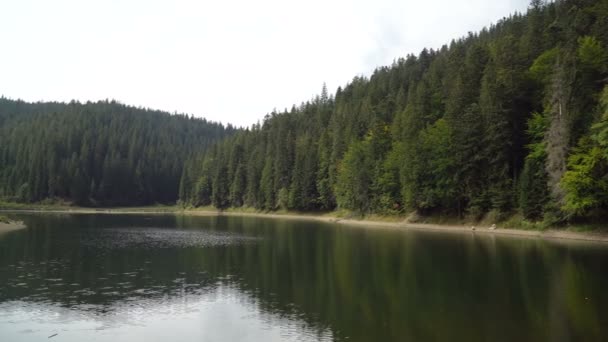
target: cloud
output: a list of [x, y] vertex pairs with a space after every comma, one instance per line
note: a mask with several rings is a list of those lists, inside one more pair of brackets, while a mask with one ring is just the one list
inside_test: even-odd
[[34, 100], [92, 100], [112, 98], [128, 104], [188, 113], [219, 121], [249, 126], [274, 108], [282, 109], [309, 99], [320, 91], [323, 81], [332, 90], [361, 74], [369, 75], [375, 67], [392, 63], [395, 58], [418, 52], [425, 47], [436, 48], [471, 31], [476, 31], [516, 10], [525, 10], [528, 0], [454, 2], [448, 0], [304, 1], [266, 0], [196, 1], [192, 0], [158, 1], [135, 0], [125, 1], [22, 0], [5, 6], [0, 16], [0, 38], [3, 42], [3, 62], [0, 66], [0, 91], [6, 96]]

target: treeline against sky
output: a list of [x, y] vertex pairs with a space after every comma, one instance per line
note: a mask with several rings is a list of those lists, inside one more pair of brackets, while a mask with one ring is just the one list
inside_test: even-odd
[[201, 119], [132, 107], [109, 101], [82, 104], [77, 102], [65, 103], [30, 103], [0, 98], [0, 199], [23, 202], [35, 202], [50, 198], [66, 199], [81, 205], [139, 205], [155, 203], [173, 203], [177, 200], [178, 188], [184, 161], [197, 152], [233, 133], [235, 129]]
[[326, 88], [313, 100], [287, 110], [268, 114], [262, 123], [230, 136], [189, 160], [183, 170], [179, 191], [181, 204], [197, 206], [213, 205], [219, 208], [247, 206], [265, 210], [288, 209], [305, 211], [347, 209], [363, 213], [403, 213], [411, 211], [480, 217], [489, 212], [505, 215], [521, 212], [527, 219], [552, 221], [577, 217], [600, 218], [608, 212], [608, 6], [605, 0], [564, 0], [545, 3], [533, 0], [526, 14], [514, 14], [485, 29], [454, 41], [438, 50], [424, 50], [417, 56], [411, 55], [397, 60], [390, 66], [378, 68], [370, 77], [357, 77], [330, 96]]

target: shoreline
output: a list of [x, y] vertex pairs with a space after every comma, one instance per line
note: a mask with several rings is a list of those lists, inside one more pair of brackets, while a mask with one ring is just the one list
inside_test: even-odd
[[[164, 210], [160, 208], [147, 208], [117, 208], [97, 209], [82, 208], [66, 209], [62, 208], [54, 209], [0, 209], [0, 212], [13, 213], [89, 214], [158, 215], [214, 216], [235, 216], [306, 220], [311, 220], [329, 223], [365, 227], [379, 227], [391, 229], [459, 233], [479, 233], [485, 235], [537, 238], [547, 240], [573, 240], [593, 242], [608, 243], [608, 233], [588, 232], [575, 232], [561, 229], [529, 230], [506, 228], [475, 227], [462, 225], [451, 225], [424, 223], [410, 223], [405, 219], [387, 222], [370, 219], [353, 219], [341, 218], [327, 214], [270, 213], [209, 210], [210, 209], [182, 209], [175, 207], [169, 207]], [[0, 224], [0, 232], [10, 231], [25, 228], [24, 224], [16, 221], [9, 224]], [[2, 225], [11, 227], [3, 229]]]
[[344, 219], [336, 217], [320, 215], [292, 214], [221, 212], [191, 210], [193, 211], [184, 211], [185, 214], [196, 216], [211, 216], [216, 215], [261, 217], [291, 219], [311, 220], [344, 225], [367, 227], [379, 227], [398, 230], [432, 231], [436, 232], [463, 233], [479, 233], [485, 235], [492, 235], [518, 237], [533, 238], [538, 238], [546, 240], [570, 240], [591, 242], [608, 243], [608, 233], [581, 232], [576, 232], [554, 229], [549, 229], [542, 231], [505, 228], [476, 227], [473, 230], [470, 226], [460, 225], [448, 225], [424, 223], [413, 223], [407, 222], [404, 218], [402, 221], [388, 222], [363, 219], [359, 220], [355, 219]]
[[0, 235], [10, 232], [19, 230], [27, 228], [26, 227], [26, 226], [23, 222], [19, 221], [9, 221], [8, 223], [4, 222], [0, 222]]

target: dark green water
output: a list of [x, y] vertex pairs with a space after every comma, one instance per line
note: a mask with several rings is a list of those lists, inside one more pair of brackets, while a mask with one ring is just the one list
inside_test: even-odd
[[599, 244], [562, 243], [481, 235], [369, 229], [307, 221], [235, 217], [189, 217], [122, 215], [11, 215], [27, 222], [29, 228], [0, 235], [0, 341], [406, 341], [608, 341], [608, 246]]

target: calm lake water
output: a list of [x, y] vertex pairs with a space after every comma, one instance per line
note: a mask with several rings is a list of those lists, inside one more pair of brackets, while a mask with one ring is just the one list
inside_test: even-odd
[[122, 215], [11, 215], [25, 221], [29, 228], [0, 235], [0, 341], [460, 341], [608, 341], [608, 245], [544, 241], [483, 235], [360, 228], [312, 221], [238, 217], [197, 217]]

